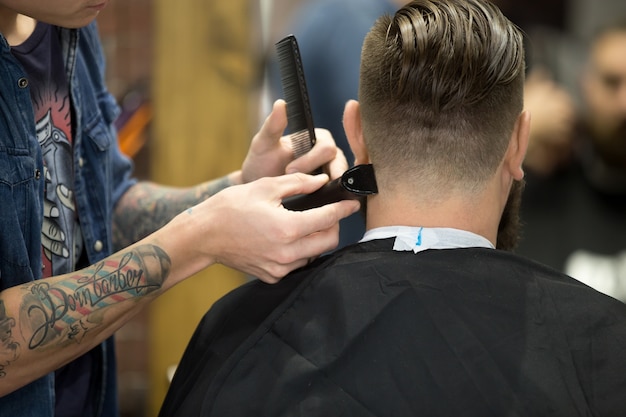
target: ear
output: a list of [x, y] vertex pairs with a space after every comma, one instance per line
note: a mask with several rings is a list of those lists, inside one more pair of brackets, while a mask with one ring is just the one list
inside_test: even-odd
[[355, 158], [355, 165], [370, 163], [368, 152], [364, 141], [362, 127], [360, 110], [360, 106], [358, 102], [354, 100], [349, 100], [345, 106], [343, 118], [343, 124], [346, 137]]
[[505, 157], [504, 164], [512, 178], [519, 181], [523, 179], [524, 175], [522, 166], [528, 146], [530, 131], [530, 114], [526, 109], [518, 117], [516, 121]]

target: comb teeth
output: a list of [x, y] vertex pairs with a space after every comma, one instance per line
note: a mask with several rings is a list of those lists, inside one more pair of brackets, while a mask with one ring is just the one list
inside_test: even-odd
[[310, 151], [312, 147], [312, 143], [308, 129], [303, 129], [290, 135], [291, 142], [293, 151], [294, 159], [296, 159]]

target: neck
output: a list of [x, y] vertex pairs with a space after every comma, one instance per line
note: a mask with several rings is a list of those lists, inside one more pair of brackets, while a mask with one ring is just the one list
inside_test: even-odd
[[389, 190], [379, 190], [379, 194], [368, 198], [366, 226], [367, 230], [379, 227], [388, 226], [441, 227], [454, 228], [471, 232], [483, 236], [495, 246], [496, 244], [499, 222], [506, 199], [499, 193], [494, 185], [488, 185], [484, 191], [472, 194], [463, 191], [459, 192], [452, 192], [440, 198], [424, 198], [424, 194], [412, 190], [399, 188], [390, 192]]
[[0, 6], [0, 33], [6, 38], [9, 45], [14, 46], [20, 45], [22, 43], [33, 33], [36, 25], [36, 21], [29, 17], [16, 12], [3, 6]]

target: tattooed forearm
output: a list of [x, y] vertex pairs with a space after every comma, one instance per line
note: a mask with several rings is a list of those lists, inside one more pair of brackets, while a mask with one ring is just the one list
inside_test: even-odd
[[8, 317], [6, 312], [4, 302], [0, 299], [0, 379], [6, 375], [6, 368], [19, 357], [20, 351], [20, 346], [13, 337], [13, 329], [15, 326], [15, 319], [11, 317]]
[[160, 288], [164, 279], [169, 275], [171, 263], [167, 254], [155, 245], [142, 245], [117, 257], [112, 258], [80, 271], [71, 277], [55, 284], [49, 284], [46, 279], [29, 285], [29, 294], [24, 297], [20, 309], [20, 327], [30, 349], [35, 349], [55, 343], [81, 342], [90, 330], [103, 324], [103, 308], [147, 294]]
[[189, 188], [181, 189], [161, 186], [156, 184], [146, 182], [138, 183], [127, 192], [118, 204], [115, 210], [113, 222], [113, 238], [115, 249], [119, 250], [143, 238], [163, 226], [178, 214], [186, 209], [199, 203], [231, 185], [228, 176], [224, 177]]

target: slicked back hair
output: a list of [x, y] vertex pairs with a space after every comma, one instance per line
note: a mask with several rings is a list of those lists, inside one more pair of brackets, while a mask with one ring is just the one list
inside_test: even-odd
[[359, 94], [365, 140], [376, 171], [386, 178], [402, 175], [411, 177], [412, 181], [443, 192], [451, 187], [469, 190], [478, 189], [492, 175], [504, 156], [515, 122], [523, 107], [523, 89], [525, 68], [522, 32], [504, 16], [496, 6], [484, 0], [418, 0], [410, 2], [392, 16], [386, 15], [378, 19], [366, 37], [363, 45]]

